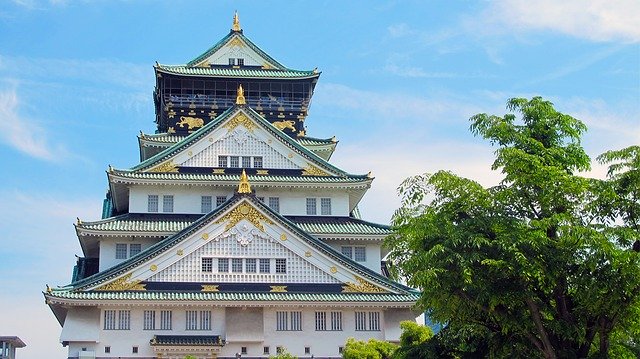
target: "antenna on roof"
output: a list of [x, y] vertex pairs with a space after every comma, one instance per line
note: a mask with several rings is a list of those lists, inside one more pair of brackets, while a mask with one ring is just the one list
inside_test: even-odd
[[245, 105], [246, 103], [246, 101], [244, 95], [244, 91], [241, 84], [240, 84], [238, 88], [237, 93], [236, 104], [239, 105]]
[[240, 194], [250, 194], [252, 193], [249, 181], [248, 182], [248, 177], [244, 169], [243, 169], [240, 177], [240, 181], [237, 192]]
[[232, 31], [237, 32], [238, 32], [242, 31], [238, 16], [237, 9], [234, 14], [233, 20]]

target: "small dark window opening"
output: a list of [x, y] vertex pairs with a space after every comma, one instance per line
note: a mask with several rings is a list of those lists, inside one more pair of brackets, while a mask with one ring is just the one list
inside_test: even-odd
[[247, 354], [247, 347], [241, 347], [241, 354]]
[[238, 58], [237, 61], [237, 65], [242, 66], [244, 66], [244, 58]]
[[110, 353], [110, 346], [105, 346], [104, 348], [104, 352], [106, 353]]
[[132, 352], [133, 354], [137, 354], [138, 352], [138, 348], [137, 346], [133, 346], [132, 348]]

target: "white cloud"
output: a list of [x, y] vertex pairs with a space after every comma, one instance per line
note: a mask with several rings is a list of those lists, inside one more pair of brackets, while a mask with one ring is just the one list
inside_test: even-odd
[[535, 30], [548, 30], [594, 41], [609, 41], [640, 42], [640, 1], [634, 0], [592, 0], [588, 1], [580, 0], [565, 0], [561, 1], [553, 0], [504, 0], [500, 1], [490, 2], [490, 6], [478, 17], [481, 22], [492, 23], [497, 27], [506, 26], [502, 31], [516, 30], [520, 31]]
[[5, 91], [0, 91], [0, 141], [12, 147], [33, 157], [49, 161], [55, 161], [66, 154], [64, 148], [60, 146], [53, 148], [48, 142], [46, 131], [30, 119], [20, 116], [18, 112], [19, 102], [18, 97], [14, 89]]

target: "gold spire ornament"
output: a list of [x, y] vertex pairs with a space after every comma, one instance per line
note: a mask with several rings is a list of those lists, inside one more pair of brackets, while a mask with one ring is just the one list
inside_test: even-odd
[[241, 28], [237, 11], [235, 11], [233, 19], [232, 31], [238, 32], [241, 31]]
[[244, 91], [242, 85], [240, 84], [238, 88], [237, 93], [236, 104], [239, 105], [245, 105], [246, 103], [246, 101], [244, 95]]
[[248, 182], [248, 177], [244, 169], [243, 169], [240, 177], [240, 181], [237, 192], [240, 194], [248, 194], [252, 193], [251, 187], [249, 181]]

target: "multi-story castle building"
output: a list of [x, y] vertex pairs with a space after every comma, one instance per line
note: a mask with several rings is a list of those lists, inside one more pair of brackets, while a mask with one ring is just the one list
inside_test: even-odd
[[305, 128], [308, 107], [320, 72], [288, 69], [245, 38], [236, 14], [231, 31], [215, 45], [185, 65], [155, 65], [156, 85], [154, 96], [157, 129], [155, 134], [139, 134], [140, 163], [128, 169], [108, 168], [108, 189], [101, 220], [76, 222], [76, 231], [84, 256], [78, 259], [70, 285], [46, 289], [45, 300], [62, 326], [61, 343], [69, 348], [68, 358], [211, 358], [265, 358], [284, 349], [301, 358], [339, 358], [347, 337], [399, 341], [399, 322], [415, 318], [411, 309], [418, 296], [416, 292], [387, 278], [384, 266], [382, 240], [390, 232], [387, 226], [361, 220], [357, 206], [374, 179], [369, 175], [353, 175], [328, 163], [338, 141], [307, 136]]

